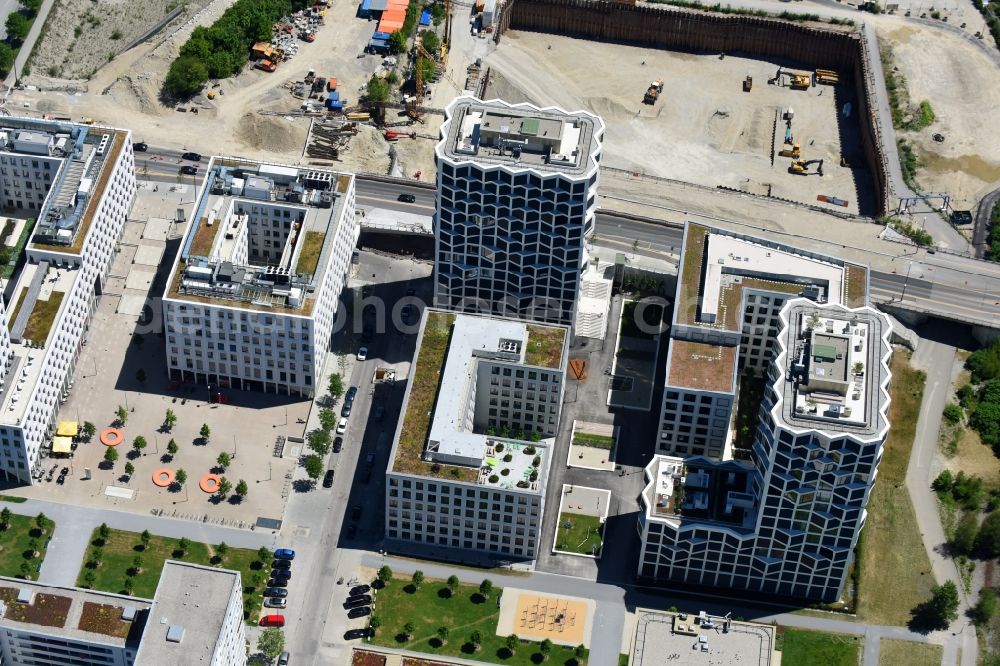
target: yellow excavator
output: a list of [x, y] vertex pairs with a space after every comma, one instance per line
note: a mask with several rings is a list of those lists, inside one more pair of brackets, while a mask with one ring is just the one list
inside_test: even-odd
[[801, 154], [801, 148], [799, 143], [789, 144], [787, 142], [779, 153], [780, 156], [792, 158], [798, 160]]
[[809, 168], [812, 165], [817, 165], [816, 174], [823, 177], [823, 159], [815, 159], [813, 160], [803, 161], [799, 160], [792, 163], [789, 168], [789, 173], [800, 175], [810, 175]]

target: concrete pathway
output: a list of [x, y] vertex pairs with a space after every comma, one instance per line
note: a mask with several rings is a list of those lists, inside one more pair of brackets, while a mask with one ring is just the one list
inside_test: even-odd
[[3, 502], [14, 513], [33, 516], [43, 511], [56, 524], [39, 576], [39, 583], [59, 585], [75, 585], [91, 533], [103, 522], [116, 529], [140, 532], [148, 529], [152, 534], [173, 538], [186, 537], [193, 541], [217, 544], [224, 541], [232, 547], [256, 549], [263, 545], [274, 547], [277, 538], [270, 532], [248, 531], [182, 520], [156, 517], [118, 511], [78, 506], [33, 499], [20, 504]]
[[976, 602], [962, 591], [961, 578], [953, 560], [944, 555], [946, 539], [941, 522], [936, 498], [931, 489], [931, 483], [937, 470], [933, 466], [938, 440], [942, 412], [950, 394], [955, 348], [922, 338], [912, 363], [928, 374], [905, 482], [914, 506], [917, 522], [937, 583], [953, 580], [962, 592], [959, 619], [952, 625], [952, 632], [960, 637], [946, 647], [945, 664], [957, 663], [957, 643], [962, 645], [962, 666], [974, 666], [977, 660], [978, 646], [974, 629], [966, 620], [965, 613]]

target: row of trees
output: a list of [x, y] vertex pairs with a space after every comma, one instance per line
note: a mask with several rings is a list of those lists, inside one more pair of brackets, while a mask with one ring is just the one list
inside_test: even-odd
[[308, 0], [238, 0], [210, 27], [196, 27], [181, 49], [179, 57], [172, 63], [165, 81], [165, 88], [170, 95], [176, 97], [187, 97], [195, 93], [211, 78], [226, 78], [239, 72], [246, 63], [250, 46], [256, 41], [270, 41], [274, 23], [284, 16], [313, 4]]
[[337, 373], [333, 373], [330, 377], [328, 384], [328, 398], [325, 402], [327, 406], [320, 409], [318, 416], [321, 427], [309, 433], [308, 438], [308, 447], [313, 453], [305, 459], [304, 465], [309, 478], [315, 481], [323, 474], [325, 467], [325, 460], [329, 453], [332, 445], [331, 431], [336, 427], [338, 419], [336, 413], [329, 405], [333, 405], [342, 397], [344, 390], [342, 377]]

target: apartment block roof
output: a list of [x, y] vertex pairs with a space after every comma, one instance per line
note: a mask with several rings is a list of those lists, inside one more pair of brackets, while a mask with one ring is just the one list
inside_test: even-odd
[[[768, 240], [689, 222], [686, 227], [675, 297], [671, 347], [668, 353], [668, 381], [671, 385], [698, 390], [729, 390], [734, 384], [738, 360], [736, 352], [724, 349], [737, 347], [740, 340], [747, 295], [754, 292], [792, 297], [804, 296], [819, 302], [859, 307], [867, 304], [868, 272], [866, 267]], [[694, 344], [683, 344], [684, 339]]]
[[749, 463], [735, 460], [718, 461], [702, 456], [694, 456], [682, 459], [674, 456], [655, 455], [645, 469], [646, 484], [642, 494], [646, 514], [649, 519], [668, 521], [673, 523], [712, 524], [731, 529], [735, 534], [749, 534], [752, 530], [756, 515], [750, 484], [754, 469]]
[[[512, 485], [531, 476], [532, 468], [547, 470], [547, 446], [542, 442], [530, 443], [472, 431], [467, 408], [476, 391], [478, 362], [485, 360], [563, 373], [568, 335], [567, 327], [527, 323], [514, 320], [453, 313], [428, 308], [424, 313], [415, 356], [403, 405], [403, 418], [398, 426], [389, 469], [395, 472], [489, 485]], [[501, 466], [493, 457], [498, 442], [510, 451], [534, 447], [543, 464], [533, 465], [533, 455], [515, 456], [510, 464]], [[489, 481], [504, 466], [509, 472], [497, 481]], [[517, 467], [523, 461], [527, 467]]]
[[[194, 209], [193, 220], [185, 236], [167, 288], [166, 298], [216, 304], [275, 313], [310, 315], [314, 302], [314, 293], [323, 282], [336, 236], [337, 225], [345, 223], [346, 196], [350, 190], [353, 175], [311, 168], [307, 169], [239, 159], [215, 157], [210, 162], [202, 190]], [[254, 208], [266, 208], [280, 218], [286, 233], [277, 260], [253, 256], [248, 250], [249, 237], [262, 229], [255, 221]], [[268, 239], [280, 237], [268, 227]]]
[[586, 111], [569, 112], [555, 107], [540, 108], [526, 103], [513, 104], [496, 99], [486, 101], [470, 96], [459, 96], [449, 104], [441, 131], [441, 139], [436, 148], [436, 156], [455, 162], [469, 161], [486, 166], [495, 165], [513, 169], [530, 170], [544, 174], [562, 174], [574, 177], [588, 177], [597, 170], [605, 124], [600, 118]]

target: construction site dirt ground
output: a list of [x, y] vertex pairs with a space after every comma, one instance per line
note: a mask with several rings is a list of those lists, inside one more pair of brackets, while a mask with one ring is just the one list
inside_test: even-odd
[[[930, 101], [936, 120], [928, 127], [918, 132], [901, 132], [900, 136], [913, 144], [921, 163], [915, 178], [923, 191], [951, 194], [953, 208], [972, 209], [981, 197], [1000, 183], [1000, 137], [989, 111], [1000, 108], [1000, 69], [994, 61], [973, 44], [949, 32], [908, 24], [900, 27], [879, 30], [880, 40], [892, 48], [894, 64], [905, 78], [910, 101], [914, 106], [922, 100]], [[934, 133], [944, 135], [944, 141], [939, 143], [933, 140]]]
[[[872, 177], [863, 164], [853, 85], [847, 80], [837, 87], [819, 86], [802, 91], [768, 83], [780, 65], [795, 67], [795, 63], [780, 63], [733, 56], [701, 55], [510, 31], [487, 60], [495, 84], [486, 96], [512, 96], [514, 87], [525, 98], [539, 105], [588, 110], [602, 117], [606, 125], [603, 165], [710, 186], [722, 186], [775, 196], [817, 205], [817, 194], [846, 199], [850, 205], [837, 211], [873, 213], [875, 205]], [[801, 143], [802, 160], [823, 159], [823, 176], [789, 174], [790, 158], [776, 156], [771, 165], [772, 137], [780, 151], [786, 127], [779, 115], [789, 107], [794, 110], [792, 129], [795, 142]], [[664, 89], [655, 105], [643, 105], [643, 96], [652, 79], [663, 78]], [[751, 93], [743, 92], [742, 82], [748, 74], [754, 79]], [[851, 103], [851, 116], [845, 120], [842, 111], [846, 103]], [[842, 155], [852, 167], [840, 167]]]
[[[280, 64], [274, 74], [248, 68], [234, 78], [221, 81], [214, 101], [202, 93], [182, 106], [199, 108], [197, 114], [178, 112], [173, 104], [165, 104], [160, 94], [169, 66], [196, 25], [211, 25], [231, 2], [213, 0], [196, 18], [171, 34], [170, 30], [106, 63], [86, 85], [85, 93], [70, 89], [44, 77], [27, 80], [41, 89], [15, 91], [8, 108], [78, 119], [91, 116], [100, 124], [132, 128], [134, 139], [163, 147], [195, 149], [204, 154], [236, 155], [292, 163], [301, 161], [311, 119], [280, 114], [297, 110], [302, 102], [290, 94], [289, 83], [302, 79], [311, 68], [320, 76], [337, 78], [341, 95], [349, 106], [358, 102], [360, 91], [381, 63], [381, 56], [369, 55], [358, 58], [377, 24], [356, 17], [357, 3], [336, 1], [330, 8], [313, 44], [301, 43], [296, 57]], [[374, 128], [365, 127], [355, 136], [335, 166], [349, 171], [388, 172], [390, 146]], [[409, 139], [395, 143], [401, 173], [411, 177], [420, 170], [423, 180], [434, 180], [434, 139]], [[417, 131], [436, 136], [443, 116], [429, 114]]]

